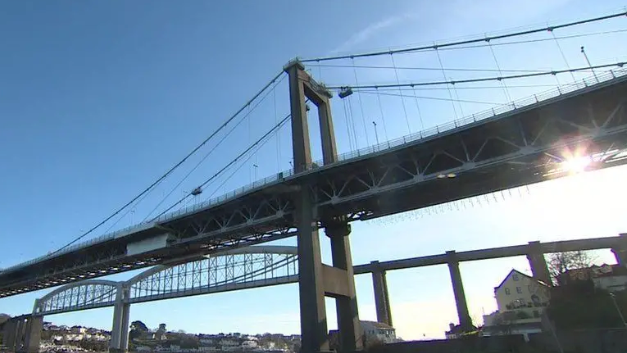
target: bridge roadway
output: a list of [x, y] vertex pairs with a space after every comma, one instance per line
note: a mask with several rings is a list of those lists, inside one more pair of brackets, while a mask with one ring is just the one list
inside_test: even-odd
[[624, 105], [627, 94], [627, 78], [625, 69], [618, 69], [609, 74], [597, 75], [600, 83], [589, 81], [578, 86], [538, 95], [511, 105], [494, 109], [486, 115], [477, 115], [420, 133], [347, 155], [340, 156], [338, 161], [327, 165], [313, 164], [294, 167], [299, 173], [284, 173], [239, 192], [165, 216], [150, 222], [11, 267], [0, 272], [0, 298], [63, 284], [164, 263], [195, 254], [208, 254], [230, 247], [246, 246], [296, 235], [295, 202], [303, 189], [311, 191], [315, 211], [314, 218], [322, 228], [321, 219], [344, 217], [349, 221], [371, 219], [561, 177], [568, 174], [560, 162], [575, 151], [584, 150], [586, 154], [596, 156], [587, 169], [595, 170], [624, 164], [627, 145], [627, 110]]

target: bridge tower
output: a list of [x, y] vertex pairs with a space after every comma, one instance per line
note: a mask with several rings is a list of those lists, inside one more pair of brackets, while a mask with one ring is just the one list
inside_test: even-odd
[[[362, 349], [361, 334], [357, 305], [349, 238], [350, 226], [345, 219], [319, 219], [312, 193], [306, 185], [302, 185], [296, 195], [296, 224], [298, 229], [299, 283], [301, 334], [302, 352], [317, 352], [329, 350], [329, 344], [325, 302], [325, 295], [334, 298], [336, 303], [340, 347], [341, 351], [348, 352]], [[337, 161], [337, 152], [329, 99], [333, 96], [306, 72], [302, 63], [296, 60], [287, 64], [284, 69], [289, 76], [289, 81], [294, 173], [300, 173], [312, 167], [311, 149], [307, 116], [306, 98], [317, 106], [321, 136], [323, 159], [325, 165]], [[333, 266], [323, 265], [321, 258], [320, 241], [318, 231], [319, 227], [324, 227], [326, 235], [330, 238]]]

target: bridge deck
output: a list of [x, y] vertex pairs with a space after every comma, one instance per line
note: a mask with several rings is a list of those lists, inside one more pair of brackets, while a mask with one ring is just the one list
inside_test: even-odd
[[[625, 70], [617, 70], [611, 75], [600, 77], [601, 83], [580, 85], [576, 90], [555, 92], [512, 105], [484, 116], [475, 116], [393, 142], [340, 157], [340, 162], [320, 167], [313, 165], [306, 171], [297, 175], [281, 174], [220, 198], [167, 215], [150, 223], [113, 233], [55, 254], [12, 267], [0, 272], [0, 297], [154, 265], [194, 254], [214, 252], [226, 248], [260, 243], [295, 235], [292, 194], [301, 188], [309, 188], [316, 198], [319, 219], [344, 215], [350, 220], [363, 220], [430, 206], [567, 175], [560, 167], [559, 158], [567, 151], [586, 145], [588, 154], [596, 156], [589, 169], [600, 169], [622, 164], [627, 160], [623, 154], [627, 146], [627, 110], [624, 105], [627, 94], [627, 78]], [[142, 240], [161, 244], [143, 251], [130, 251]]]

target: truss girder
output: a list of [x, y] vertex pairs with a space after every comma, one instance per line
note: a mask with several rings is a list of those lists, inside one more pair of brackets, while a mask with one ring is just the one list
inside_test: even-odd
[[38, 300], [34, 309], [34, 313], [40, 315], [48, 315], [110, 306], [114, 305], [119, 287], [116, 282], [108, 281], [97, 281], [86, 281], [83, 283], [78, 283], [64, 286], [52, 292]]
[[118, 296], [118, 292], [122, 293], [124, 287], [129, 290], [127, 297], [120, 300], [124, 302], [134, 303], [221, 292], [297, 282], [298, 278], [297, 249], [290, 247], [267, 247], [261, 246], [202, 257], [194, 260], [168, 266], [160, 265], [147, 270], [125, 282], [118, 282], [99, 280], [88, 280], [62, 286], [36, 301], [34, 314], [47, 315], [105, 307], [114, 305]]
[[287, 280], [297, 279], [297, 254], [289, 254], [257, 253], [251, 254], [219, 255], [221, 256], [204, 258], [190, 263], [181, 264], [166, 268], [129, 284], [130, 292], [129, 302], [133, 303], [220, 292], [283, 283]]

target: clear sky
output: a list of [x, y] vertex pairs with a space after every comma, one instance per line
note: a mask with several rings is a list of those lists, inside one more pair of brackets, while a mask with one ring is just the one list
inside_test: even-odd
[[[496, 1], [318, 1], [314, 6], [306, 2], [274, 1], [107, 1], [7, 1], [0, 3], [0, 156], [0, 220], [1, 268], [47, 253], [74, 239], [143, 189], [212, 132], [282, 68], [289, 59], [405, 46], [589, 17], [625, 8], [620, 1], [595, 2], [572, 0], [510, 2]], [[529, 242], [616, 235], [627, 230], [627, 222], [617, 202], [627, 198], [625, 167], [582, 175], [454, 205], [353, 224], [353, 263], [359, 263]], [[345, 152], [375, 143], [373, 121], [377, 122], [377, 134], [381, 142], [490, 108], [490, 104], [523, 97], [572, 80], [570, 74], [553, 78], [511, 81], [505, 89], [496, 82], [468, 89], [420, 91], [404, 101], [390, 95], [380, 95], [385, 113], [381, 116], [375, 95], [366, 93], [333, 104], [339, 150]], [[131, 309], [131, 320], [141, 319], [151, 328], [165, 321], [169, 328], [197, 332], [299, 332], [297, 286], [291, 285], [136, 305]], [[501, 69], [557, 69], [587, 65], [578, 48], [584, 44], [593, 65], [627, 60], [624, 32], [617, 32], [555, 41], [510, 45], [477, 48], [440, 52], [443, 68], [485, 68], [487, 72], [444, 71], [447, 78], [494, 76]], [[164, 208], [212, 175], [288, 113], [286, 82], [282, 81], [260, 106], [177, 188], [177, 184], [216, 143], [212, 143], [121, 219], [95, 232], [91, 237], [142, 221], [170, 191], [175, 190], [157, 210]], [[388, 273], [394, 321], [402, 338], [442, 337], [448, 323], [457, 321], [447, 267], [441, 266]], [[524, 257], [462, 264], [462, 275], [474, 322], [496, 308], [492, 290], [512, 268], [530, 271]], [[216, 181], [202, 197], [221, 194], [290, 167], [289, 129], [285, 128], [230, 176]], [[407, 81], [443, 80], [442, 71], [352, 69], [311, 65], [311, 74], [330, 84], [380, 83]], [[441, 67], [436, 53], [356, 60], [356, 65]], [[53, 322], [111, 328], [112, 309], [103, 309], [48, 317]], [[362, 319], [375, 319], [371, 279], [361, 275], [357, 279], [359, 309]], [[43, 291], [0, 300], [0, 313], [21, 314], [32, 310], [33, 300], [47, 292]], [[558, 36], [625, 30], [627, 21], [623, 18], [605, 23], [554, 33]], [[614, 261], [608, 251], [596, 254], [599, 262]], [[327, 302], [331, 328], [335, 326], [333, 305]]]

